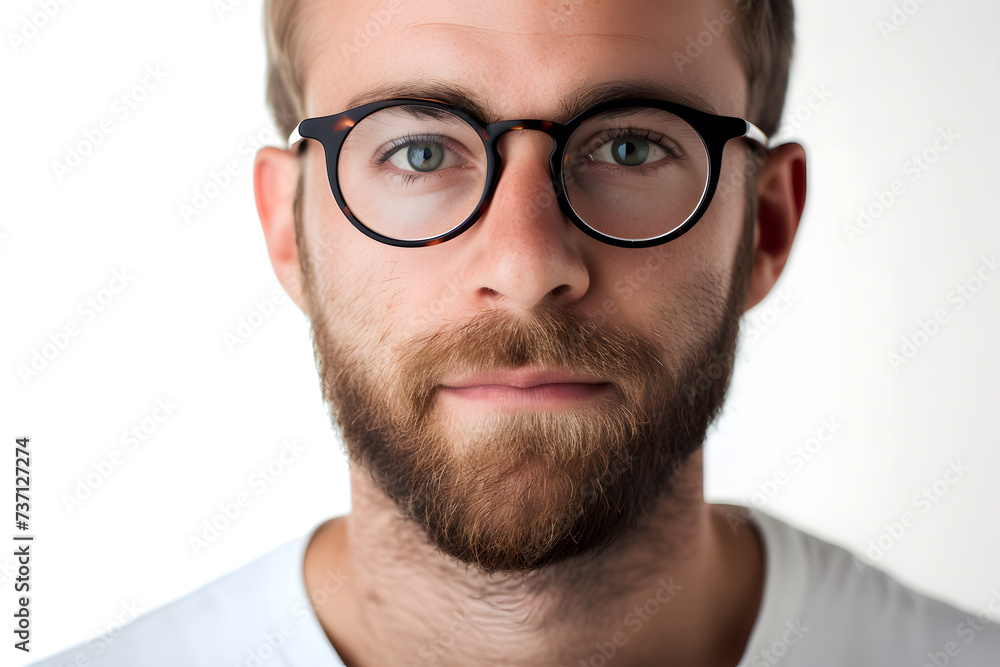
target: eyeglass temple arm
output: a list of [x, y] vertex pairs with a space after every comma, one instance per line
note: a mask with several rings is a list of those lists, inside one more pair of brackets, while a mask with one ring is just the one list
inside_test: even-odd
[[288, 141], [288, 148], [291, 149], [300, 141], [304, 138], [299, 134], [299, 127], [298, 124], [289, 136]]
[[[746, 131], [743, 136], [747, 139], [758, 144], [763, 148], [767, 149], [768, 137], [765, 133], [752, 123], [746, 120]], [[297, 131], [293, 134], [297, 135]]]
[[[748, 139], [758, 144], [763, 148], [767, 148], [768, 138], [766, 134], [751, 122], [745, 120], [746, 126], [746, 130], [743, 136]], [[290, 150], [299, 142], [304, 139], [299, 132], [299, 127], [297, 126], [288, 137], [288, 146]]]

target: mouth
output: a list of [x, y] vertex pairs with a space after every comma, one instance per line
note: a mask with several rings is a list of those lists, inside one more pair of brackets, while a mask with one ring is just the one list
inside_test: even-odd
[[611, 383], [599, 377], [569, 371], [529, 368], [520, 368], [458, 375], [445, 377], [439, 386], [442, 395], [468, 407], [479, 407], [506, 410], [557, 410], [576, 406], [602, 397], [610, 390]]

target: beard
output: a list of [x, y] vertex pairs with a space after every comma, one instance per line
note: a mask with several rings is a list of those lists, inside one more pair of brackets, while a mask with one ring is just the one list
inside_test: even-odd
[[[569, 308], [542, 304], [523, 316], [496, 308], [409, 340], [387, 344], [392, 328], [364, 317], [365, 323], [324, 303], [306, 272], [304, 282], [312, 316], [313, 345], [324, 397], [339, 428], [352, 465], [361, 467], [406, 520], [414, 522], [439, 551], [482, 572], [527, 572], [576, 557], [594, 557], [672, 498], [680, 471], [704, 441], [708, 429], [723, 404], [732, 371], [739, 324], [749, 279], [753, 227], [745, 227], [727, 291], [716, 276], [700, 275], [696, 286], [676, 291], [677, 301], [655, 323], [669, 334], [645, 336], [632, 328]], [[443, 376], [528, 367], [561, 370], [603, 378], [607, 389], [597, 398], [556, 411], [530, 410], [471, 414], [447, 408], [440, 399]], [[336, 331], [345, 322], [356, 322], [353, 331]]]

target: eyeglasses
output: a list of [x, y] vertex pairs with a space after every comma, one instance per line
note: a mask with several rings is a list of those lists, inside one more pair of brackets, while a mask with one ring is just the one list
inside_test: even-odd
[[307, 137], [323, 144], [330, 187], [343, 213], [358, 230], [379, 242], [402, 247], [431, 246], [454, 238], [474, 225], [494, 194], [501, 172], [500, 137], [511, 130], [535, 130], [548, 134], [555, 144], [548, 161], [554, 193], [564, 215], [587, 235], [617, 247], [649, 247], [666, 243], [689, 231], [707, 210], [719, 182], [724, 145], [733, 138], [744, 138], [759, 149], [766, 147], [767, 137], [760, 129], [744, 119], [708, 113], [672, 102], [652, 99], [615, 100], [591, 107], [565, 124], [539, 120], [511, 120], [485, 124], [457, 107], [435, 100], [402, 98], [373, 102], [337, 114], [303, 120], [289, 138], [290, 147]]

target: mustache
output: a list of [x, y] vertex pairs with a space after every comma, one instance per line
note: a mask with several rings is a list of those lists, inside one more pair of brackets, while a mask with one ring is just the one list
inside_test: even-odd
[[528, 366], [586, 374], [603, 378], [625, 398], [643, 399], [635, 394], [663, 384], [662, 378], [671, 376], [670, 367], [660, 357], [668, 352], [634, 330], [575, 311], [542, 304], [523, 315], [497, 309], [482, 312], [463, 322], [445, 325], [430, 333], [400, 344], [396, 351], [399, 361], [399, 381], [419, 412], [427, 411], [445, 373], [473, 373], [515, 369]]

